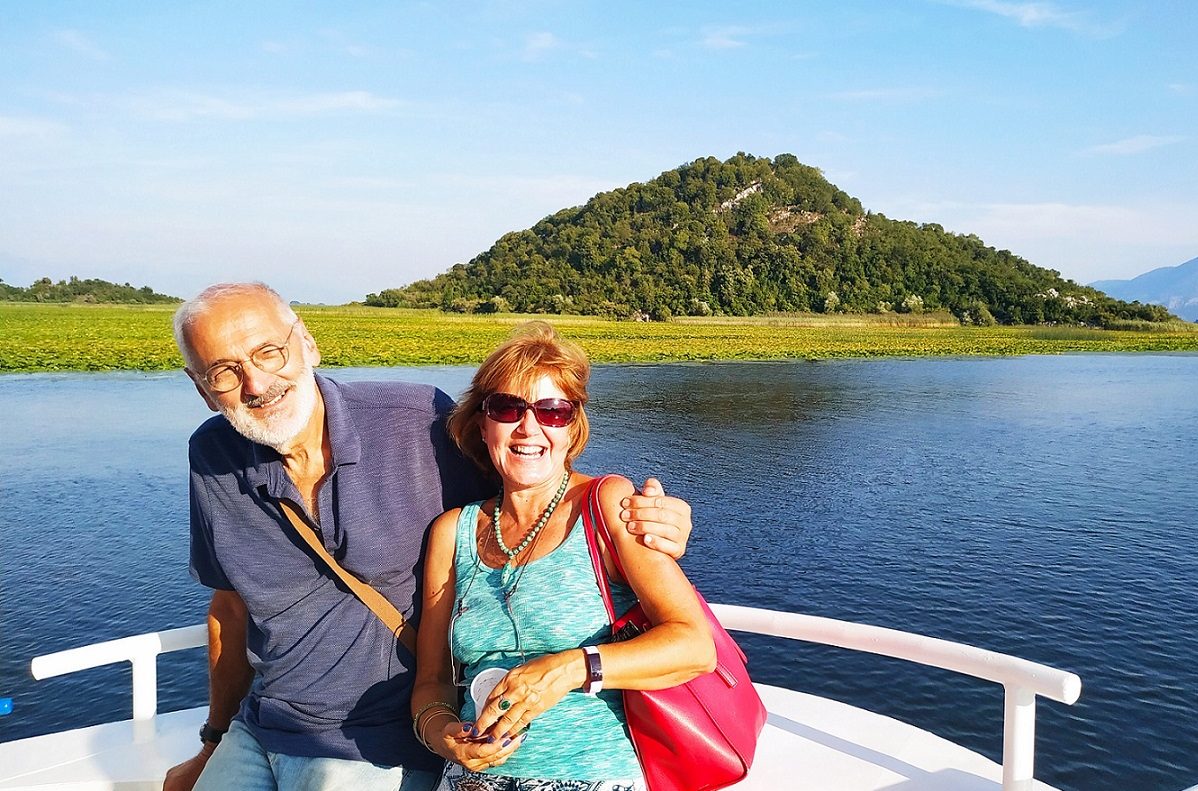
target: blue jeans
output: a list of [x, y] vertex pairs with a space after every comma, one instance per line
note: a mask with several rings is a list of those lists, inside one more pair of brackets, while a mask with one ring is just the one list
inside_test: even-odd
[[193, 791], [321, 791], [341, 789], [348, 791], [430, 791], [439, 779], [439, 774], [425, 771], [404, 771], [402, 767], [383, 767], [364, 761], [330, 758], [293, 756], [266, 751], [243, 723], [235, 720], [206, 765]]

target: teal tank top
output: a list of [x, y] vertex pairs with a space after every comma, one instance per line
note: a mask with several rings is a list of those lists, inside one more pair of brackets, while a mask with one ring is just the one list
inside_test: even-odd
[[[494, 667], [509, 669], [541, 655], [607, 642], [610, 635], [609, 623], [589, 556], [581, 517], [572, 527], [562, 545], [514, 572], [505, 587], [501, 582], [502, 571], [483, 565], [478, 555], [475, 537], [480, 502], [463, 507], [457, 525], [455, 556], [456, 587], [454, 613], [449, 635], [451, 651], [464, 670], [467, 693], [460, 719], [472, 722], [476, 716], [468, 685], [481, 670]], [[566, 694], [560, 702], [536, 718], [525, 741], [505, 764], [485, 771], [490, 774], [527, 778], [574, 780], [641, 778], [641, 769], [627, 732], [620, 690], [605, 690], [592, 697], [577, 690]], [[636, 601], [628, 585], [611, 584], [615, 612], [622, 613]]]

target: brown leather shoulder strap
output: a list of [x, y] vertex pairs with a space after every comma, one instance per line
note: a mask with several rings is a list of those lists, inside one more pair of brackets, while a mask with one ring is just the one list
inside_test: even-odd
[[414, 657], [416, 650], [416, 629], [409, 624], [395, 606], [371, 586], [363, 582], [345, 570], [328, 552], [314, 529], [290, 501], [281, 499], [279, 503], [284, 513], [306, 543], [350, 589], [387, 627]]

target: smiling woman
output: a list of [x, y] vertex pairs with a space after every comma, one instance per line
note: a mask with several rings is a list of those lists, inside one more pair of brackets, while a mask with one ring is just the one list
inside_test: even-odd
[[[587, 357], [578, 345], [562, 341], [547, 322], [535, 321], [522, 326], [513, 339], [496, 350], [479, 369], [470, 388], [464, 396], [449, 423], [449, 431], [467, 456], [488, 473], [497, 473], [497, 465], [490, 452], [487, 436], [488, 426], [501, 427], [512, 423], [532, 429], [537, 426], [553, 429], [568, 427], [569, 445], [562, 460], [563, 468], [567, 470], [589, 440], [589, 423], [585, 410], [590, 367]], [[527, 394], [533, 408], [528, 410], [529, 402], [516, 393]], [[490, 419], [479, 421], [479, 412]]]
[[[502, 487], [497, 497], [446, 512], [433, 523], [426, 554], [424, 603], [412, 704], [416, 734], [428, 748], [449, 761], [441, 788], [515, 787], [519, 778], [533, 778], [545, 789], [574, 788], [579, 780], [596, 789], [644, 789], [642, 770], [628, 732], [620, 689], [668, 689], [713, 669], [715, 654], [711, 634], [692, 588], [675, 561], [619, 529], [601, 550], [619, 613], [639, 599], [653, 625], [630, 640], [608, 642], [609, 625], [582, 522], [584, 504], [597, 482], [573, 468], [590, 435], [585, 407], [591, 366], [581, 348], [560, 338], [549, 324], [538, 321], [523, 325], [482, 364], [449, 422], [450, 434], [467, 455]], [[609, 524], [621, 524], [622, 499], [634, 493], [630, 481], [615, 477], [598, 488], [599, 504]], [[457, 684], [471, 689], [462, 709], [457, 708]]]

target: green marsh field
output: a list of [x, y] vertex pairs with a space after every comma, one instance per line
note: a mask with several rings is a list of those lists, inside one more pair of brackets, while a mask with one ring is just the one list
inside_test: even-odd
[[[1151, 329], [1100, 330], [1072, 327], [961, 327], [945, 315], [720, 317], [679, 319], [662, 323], [644, 323], [575, 316], [469, 315], [445, 314], [435, 311], [357, 307], [296, 307], [317, 341], [326, 367], [455, 364], [477, 364], [520, 322], [532, 318], [547, 318], [566, 336], [581, 343], [595, 363], [990, 355], [1049, 354], [1072, 352], [1198, 352], [1198, 326], [1179, 323]], [[171, 335], [172, 306], [100, 306], [65, 304], [0, 303], [0, 372], [156, 370], [179, 368], [182, 364]]]

